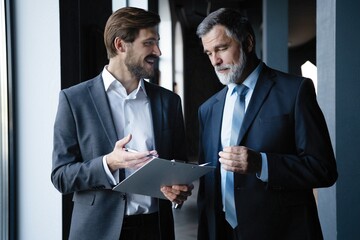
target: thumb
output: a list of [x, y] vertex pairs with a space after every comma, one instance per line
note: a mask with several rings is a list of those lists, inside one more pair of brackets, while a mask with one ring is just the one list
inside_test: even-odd
[[125, 145], [131, 141], [132, 137], [131, 133], [130, 135], [129, 133], [128, 135], [121, 139], [116, 142], [116, 148], [124, 148]]

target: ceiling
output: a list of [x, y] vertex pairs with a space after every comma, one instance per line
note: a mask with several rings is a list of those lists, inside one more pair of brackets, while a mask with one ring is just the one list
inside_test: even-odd
[[[186, 28], [196, 28], [203, 18], [208, 15], [208, 13], [222, 7], [225, 7], [241, 9], [248, 17], [253, 22], [259, 22], [261, 26], [262, 16], [262, 0], [187, 0], [173, 0], [172, 3], [175, 8], [177, 16]], [[312, 0], [289, 0], [289, 9], [288, 13], [289, 19], [289, 47], [296, 47], [304, 44], [315, 38], [316, 34], [316, 1]]]

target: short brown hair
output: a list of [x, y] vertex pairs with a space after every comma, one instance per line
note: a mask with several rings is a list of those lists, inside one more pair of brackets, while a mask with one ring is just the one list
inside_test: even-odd
[[124, 7], [126, 8], [121, 8], [114, 12], [109, 18], [106, 24], [104, 34], [104, 41], [107, 53], [109, 59], [116, 56], [116, 50], [114, 45], [114, 41], [116, 37], [118, 37], [125, 41], [130, 43], [133, 42], [138, 35], [141, 28], [142, 29], [157, 26], [160, 22], [160, 17], [158, 14], [138, 8], [132, 7]]

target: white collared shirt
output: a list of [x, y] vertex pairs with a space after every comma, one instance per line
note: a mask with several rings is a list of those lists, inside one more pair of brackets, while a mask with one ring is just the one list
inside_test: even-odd
[[[143, 79], [140, 80], [138, 86], [135, 90], [128, 94], [122, 84], [107, 70], [107, 66], [105, 66], [103, 70], [102, 75], [105, 90], [107, 94], [118, 139], [121, 139], [129, 134], [132, 134], [132, 140], [125, 146], [128, 148], [135, 149], [138, 151], [148, 151], [155, 149], [153, 125], [150, 103], [144, 85]], [[157, 199], [142, 195], [134, 194], [127, 194], [127, 202], [126, 215], [144, 214], [158, 211]], [[104, 156], [103, 162], [104, 168], [111, 183], [115, 185], [119, 182], [119, 170], [112, 174], [107, 165], [105, 157]], [[125, 169], [125, 175], [126, 177], [133, 173], [135, 169]]]

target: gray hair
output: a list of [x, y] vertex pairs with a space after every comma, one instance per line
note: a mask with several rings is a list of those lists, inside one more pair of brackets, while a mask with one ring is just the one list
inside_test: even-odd
[[211, 13], [198, 25], [196, 33], [200, 39], [205, 35], [210, 31], [211, 31], [213, 27], [217, 25], [221, 25], [225, 27], [227, 35], [237, 40], [243, 47], [247, 46], [246, 41], [249, 35], [253, 37], [254, 45], [255, 47], [255, 36], [254, 31], [251, 25], [246, 16], [245, 16], [239, 11], [235, 9], [225, 8], [221, 8]]

